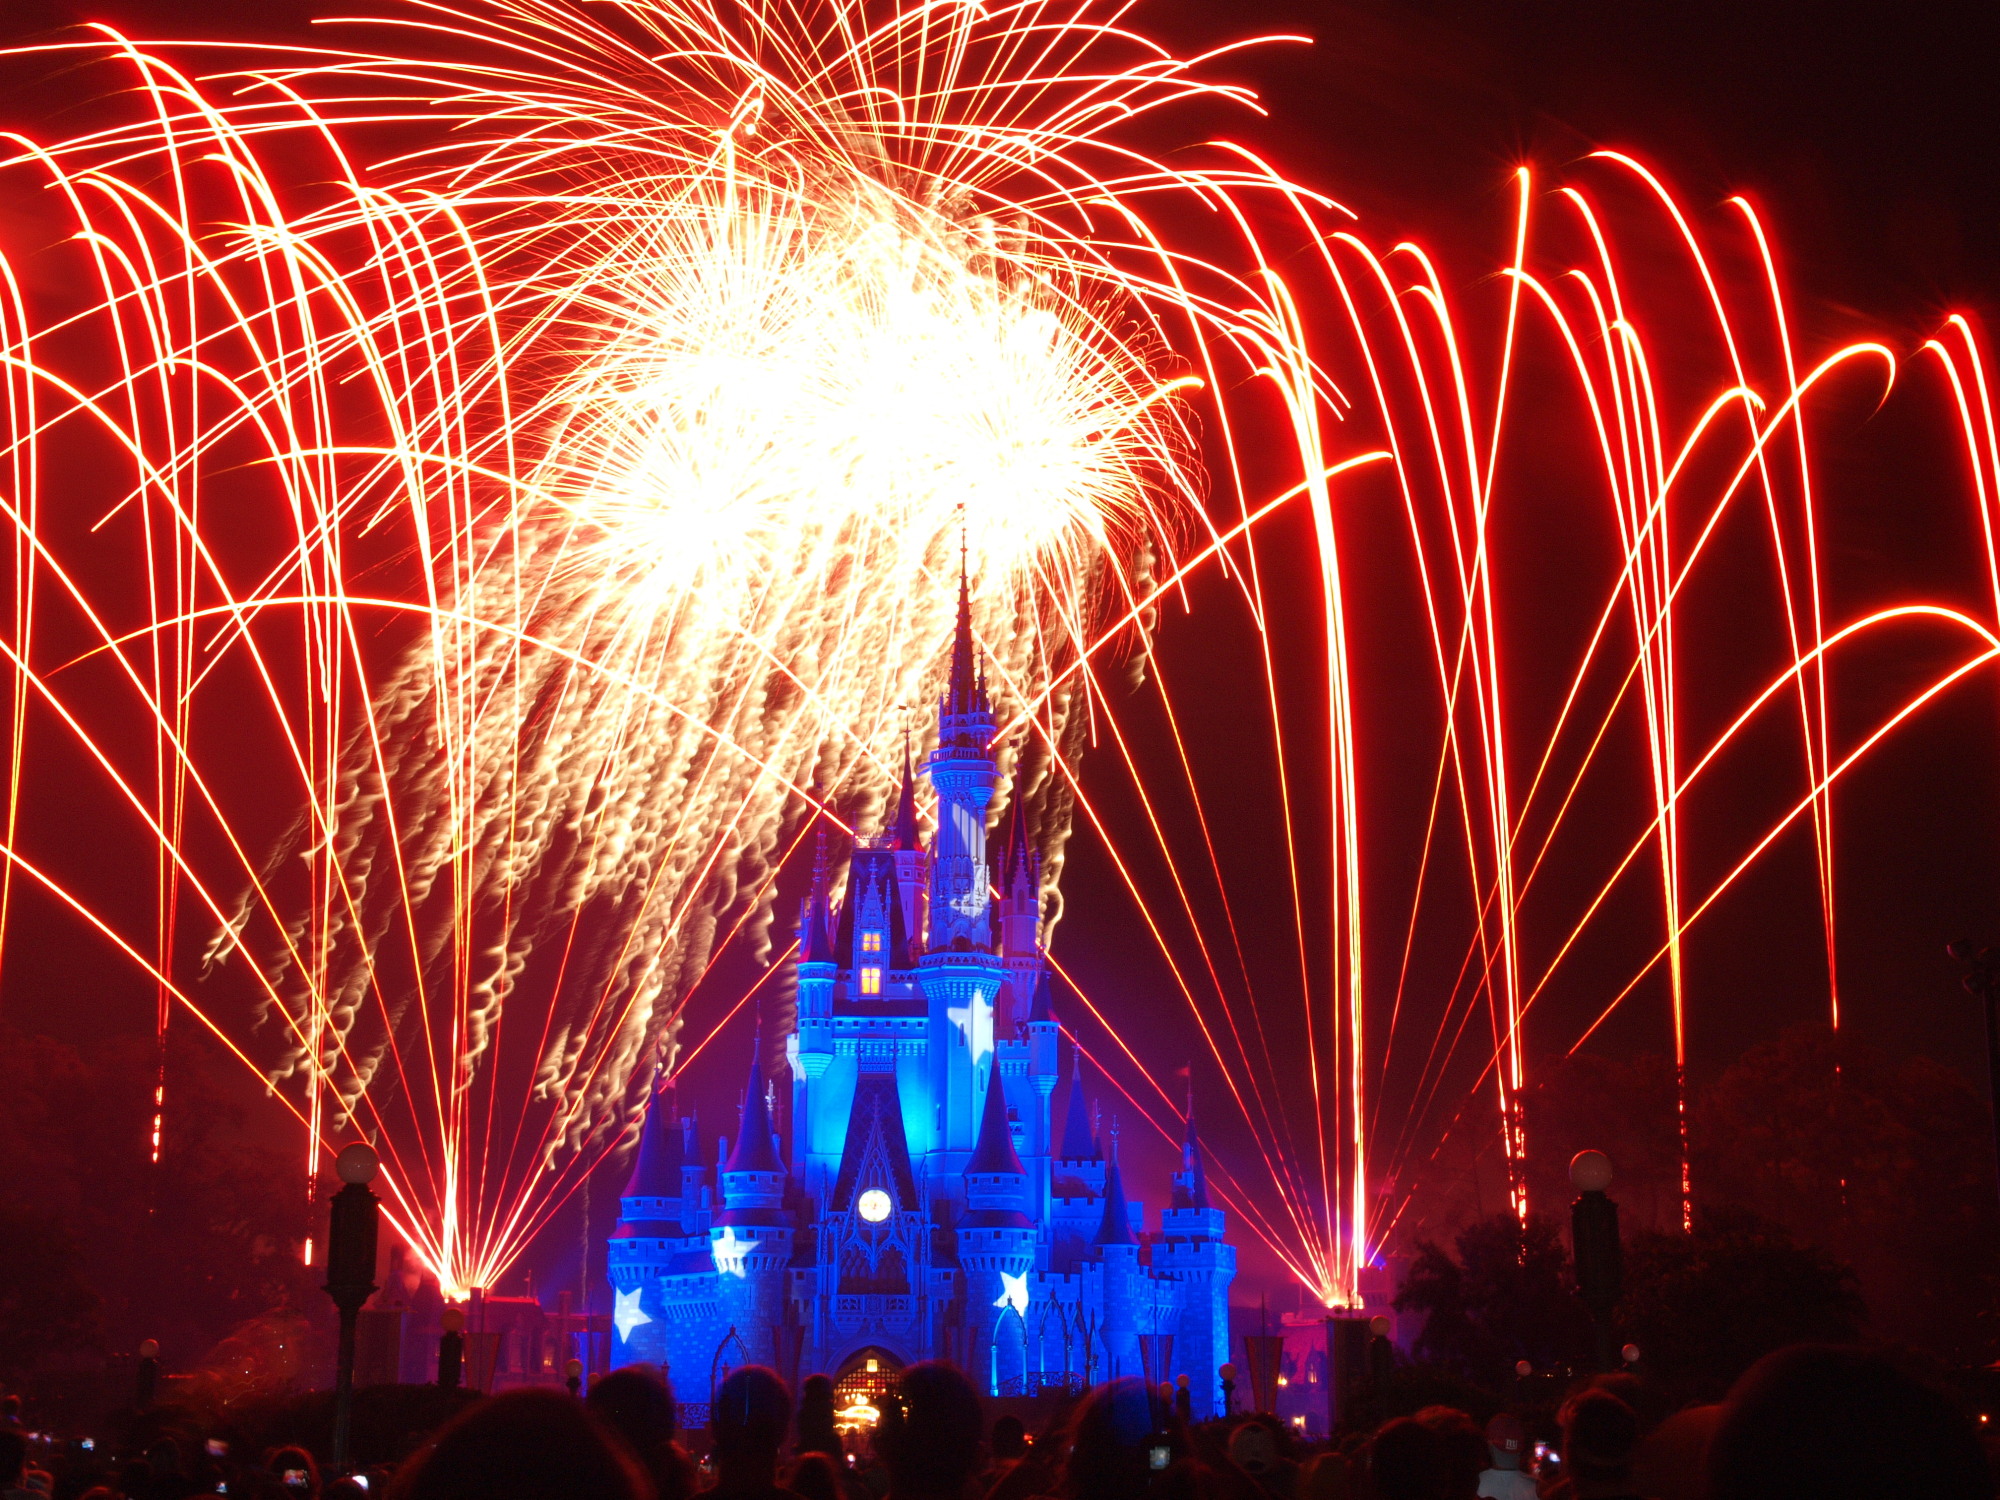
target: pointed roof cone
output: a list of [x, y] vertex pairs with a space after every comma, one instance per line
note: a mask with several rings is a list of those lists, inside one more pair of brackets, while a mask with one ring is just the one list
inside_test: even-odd
[[772, 1127], [766, 1096], [762, 1060], [760, 1027], [753, 1044], [753, 1054], [740, 1116], [739, 1133], [723, 1170], [731, 1172], [783, 1172], [772, 1139]]
[[953, 642], [951, 671], [947, 699], [947, 712], [953, 716], [974, 713], [984, 706], [984, 681], [975, 673], [976, 649], [972, 630], [969, 591], [969, 567], [965, 539], [961, 535], [961, 571], [956, 624]]
[[1182, 1154], [1182, 1172], [1186, 1179], [1185, 1189], [1177, 1189], [1176, 1197], [1185, 1192], [1186, 1208], [1207, 1209], [1209, 1205], [1206, 1192], [1204, 1163], [1198, 1140], [1195, 1118], [1193, 1090], [1190, 1078], [1185, 1115], [1185, 1124]]
[[897, 803], [891, 825], [893, 848], [898, 851], [914, 851], [920, 847], [917, 816], [915, 778], [909, 737], [906, 729], [902, 777]]
[[1095, 1160], [1100, 1158], [1094, 1146], [1090, 1121], [1082, 1083], [1080, 1050], [1073, 1050], [1072, 1082], [1067, 1104], [1059, 1157], [1064, 1160]]
[[801, 934], [804, 962], [831, 963], [837, 962], [828, 919], [827, 842], [823, 827], [819, 833], [814, 876], [805, 930]]
[[1119, 1168], [1114, 1156], [1109, 1166], [1106, 1182], [1103, 1214], [1094, 1242], [1099, 1246], [1137, 1244], [1136, 1239], [1132, 1231]]
[[674, 1115], [674, 1087], [670, 1081], [650, 1098], [632, 1171], [621, 1196], [629, 1198], [650, 1197], [678, 1197], [682, 1191], [681, 1176], [685, 1146], [684, 1131]]
[[1006, 815], [1004, 834], [1001, 843], [1001, 857], [998, 864], [999, 884], [1003, 900], [1012, 897], [1016, 868], [1021, 856], [1020, 847], [1022, 836], [1020, 805], [1018, 798], [1010, 798]]
[[1053, 1022], [1052, 995], [1052, 983], [1047, 969], [1042, 969], [1038, 974], [1034, 987], [1028, 1017], [1030, 1023]]
[[964, 1170], [968, 1175], [1004, 1173], [1025, 1176], [1025, 1171], [1014, 1145], [1007, 1117], [1004, 1087], [997, 1068], [991, 1070], [983, 1108], [979, 1133], [973, 1153]]

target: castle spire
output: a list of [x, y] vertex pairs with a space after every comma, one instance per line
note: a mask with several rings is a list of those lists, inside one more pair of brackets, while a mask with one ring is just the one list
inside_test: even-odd
[[621, 1196], [629, 1198], [678, 1197], [682, 1192], [681, 1174], [684, 1146], [684, 1130], [674, 1115], [674, 1086], [669, 1081], [656, 1091], [651, 1089], [639, 1146], [631, 1174]]
[[1190, 1065], [1182, 1152], [1181, 1181], [1176, 1184], [1175, 1196], [1177, 1200], [1185, 1198], [1185, 1202], [1176, 1202], [1175, 1206], [1206, 1210], [1209, 1206], [1206, 1191], [1204, 1164], [1197, 1133], [1191, 1072]]
[[1073, 1049], [1072, 1081], [1067, 1104], [1059, 1160], [1094, 1160], [1100, 1157], [1093, 1144], [1090, 1119], [1082, 1085], [1081, 1066], [1081, 1049]]
[[1025, 1176], [1025, 1171], [1014, 1145], [1007, 1117], [1004, 1087], [997, 1066], [991, 1069], [983, 1108], [979, 1133], [973, 1153], [964, 1170], [968, 1174], [1011, 1174]]
[[902, 776], [896, 808], [891, 825], [893, 850], [912, 851], [919, 847], [919, 839], [916, 806], [915, 780], [909, 734], [906, 726]]
[[1094, 1242], [1098, 1246], [1137, 1244], [1132, 1231], [1119, 1168], [1114, 1150], [1105, 1185], [1105, 1199], [1102, 1218]]
[[977, 657], [971, 622], [968, 549], [963, 529], [961, 529], [961, 567], [950, 679], [947, 695], [947, 714], [957, 716], [986, 712], [988, 707], [983, 676], [977, 670]]
[[740, 1116], [740, 1130], [723, 1170], [727, 1172], [758, 1172], [779, 1173], [783, 1170], [776, 1153], [766, 1092], [762, 1056], [761, 1026], [753, 1043], [753, 1053]]
[[804, 961], [814, 963], [833, 963], [837, 961], [828, 921], [827, 843], [825, 829], [819, 831], [814, 876], [807, 921], [807, 931], [802, 935], [804, 946]]
[[1028, 1021], [1032, 1023], [1053, 1022], [1052, 985], [1048, 970], [1044, 968], [1038, 973], [1031, 1000]]

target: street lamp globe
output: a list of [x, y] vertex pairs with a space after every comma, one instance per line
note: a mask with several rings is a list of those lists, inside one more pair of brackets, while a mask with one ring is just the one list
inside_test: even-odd
[[1605, 1192], [1613, 1179], [1613, 1170], [1610, 1158], [1603, 1151], [1588, 1149], [1575, 1154], [1570, 1164], [1569, 1173], [1571, 1184], [1579, 1192]]
[[365, 1185], [375, 1178], [379, 1170], [379, 1157], [366, 1142], [354, 1142], [343, 1148], [336, 1158], [335, 1169], [340, 1181], [349, 1185]]

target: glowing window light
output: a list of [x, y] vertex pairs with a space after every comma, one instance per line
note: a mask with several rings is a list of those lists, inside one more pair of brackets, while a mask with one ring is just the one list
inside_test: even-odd
[[883, 951], [883, 934], [879, 931], [863, 931], [861, 942], [862, 951], [868, 953], [879, 953]]
[[881, 1223], [889, 1217], [893, 1206], [889, 1195], [881, 1189], [869, 1189], [860, 1195], [857, 1205], [857, 1211], [862, 1219], [871, 1223]]
[[881, 978], [882, 972], [880, 967], [863, 967], [860, 973], [860, 989], [863, 996], [879, 996], [881, 992]]

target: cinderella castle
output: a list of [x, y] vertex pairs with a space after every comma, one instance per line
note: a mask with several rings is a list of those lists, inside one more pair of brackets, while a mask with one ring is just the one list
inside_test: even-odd
[[[995, 871], [988, 846], [988, 812], [998, 781], [994, 717], [977, 659], [963, 577], [950, 675], [925, 773], [937, 795], [936, 834], [926, 849], [917, 832], [915, 774], [906, 754], [898, 802], [885, 834], [855, 840], [843, 902], [833, 907], [823, 852], [802, 916], [796, 960], [797, 1028], [784, 1040], [789, 1078], [766, 1077], [759, 1038], [733, 1133], [707, 1145], [695, 1120], [676, 1116], [671, 1091], [654, 1096], [607, 1257], [615, 1299], [615, 1360], [666, 1364], [684, 1397], [698, 1398], [723, 1367], [767, 1363], [794, 1381], [816, 1371], [835, 1378], [841, 1406], [868, 1403], [910, 1362], [948, 1358], [994, 1395], [1026, 1394], [1134, 1374], [1158, 1382], [1186, 1373], [1197, 1416], [1216, 1408], [1218, 1367], [1228, 1359], [1228, 1297], [1237, 1255], [1208, 1196], [1191, 1108], [1171, 1203], [1149, 1229], [1143, 1204], [1126, 1198], [1113, 1130], [1108, 1154], [1073, 1051], [1066, 1084], [1040, 931], [1040, 862], [1015, 816]], [[789, 1141], [773, 1128], [779, 1087], [790, 1086]]]

